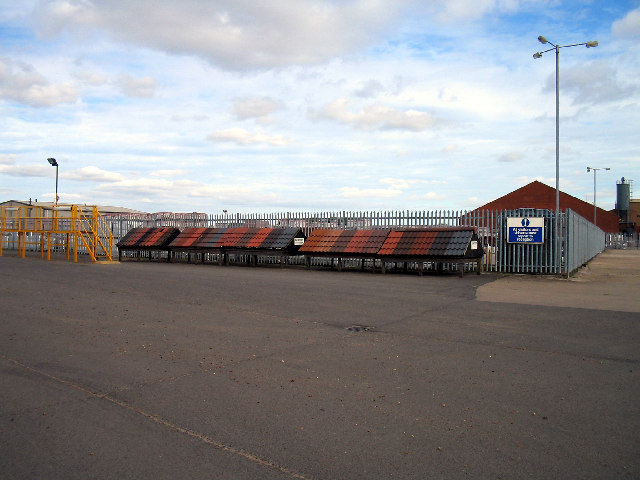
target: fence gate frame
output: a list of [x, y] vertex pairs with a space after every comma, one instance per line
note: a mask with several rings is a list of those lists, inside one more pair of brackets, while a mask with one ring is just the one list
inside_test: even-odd
[[[523, 208], [512, 210], [506, 210], [500, 213], [499, 220], [498, 272], [507, 273], [562, 274], [562, 255], [556, 255], [557, 249], [561, 251], [565, 236], [561, 235], [556, 239], [555, 230], [554, 212], [546, 209]], [[530, 218], [544, 218], [543, 243], [509, 243], [507, 223], [509, 218], [515, 217]], [[559, 221], [560, 232], [563, 232], [563, 215], [561, 214]], [[560, 264], [556, 264], [556, 258], [560, 258]]]

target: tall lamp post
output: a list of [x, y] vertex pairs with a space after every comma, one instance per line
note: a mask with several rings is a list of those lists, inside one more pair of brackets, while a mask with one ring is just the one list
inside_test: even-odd
[[47, 160], [50, 164], [50, 165], [55, 167], [56, 169], [56, 177], [55, 196], [55, 200], [54, 205], [57, 206], [58, 200], [58, 164], [55, 158], [48, 158]]
[[587, 167], [587, 173], [593, 171], [594, 175], [594, 193], [593, 200], [594, 210], [593, 221], [594, 225], [598, 225], [596, 223], [596, 179], [597, 171], [599, 170], [603, 170], [608, 171], [611, 169], [608, 167], [603, 167], [599, 168], [591, 167]]
[[544, 53], [554, 50], [556, 59], [555, 78], [556, 110], [556, 171], [555, 194], [555, 247], [556, 253], [555, 257], [556, 269], [560, 269], [559, 253], [560, 253], [559, 215], [560, 211], [559, 202], [559, 50], [562, 48], [584, 45], [588, 48], [597, 47], [598, 41], [591, 41], [582, 43], [560, 46], [549, 41], [543, 36], [539, 36], [538, 39], [542, 44], [551, 44], [552, 48], [532, 54], [534, 59], [541, 58]]

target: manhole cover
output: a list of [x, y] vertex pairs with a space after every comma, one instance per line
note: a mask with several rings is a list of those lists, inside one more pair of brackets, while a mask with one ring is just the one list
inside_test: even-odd
[[348, 327], [347, 330], [355, 332], [364, 332], [373, 330], [374, 327], [357, 325], [355, 325]]

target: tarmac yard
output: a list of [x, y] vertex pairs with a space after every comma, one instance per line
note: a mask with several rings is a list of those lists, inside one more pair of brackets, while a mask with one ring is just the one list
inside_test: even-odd
[[0, 476], [4, 479], [157, 479], [182, 478], [249, 479], [461, 479], [640, 478], [640, 282], [640, 251], [606, 251], [572, 280], [492, 275], [414, 275], [134, 262], [95, 264], [0, 256]]

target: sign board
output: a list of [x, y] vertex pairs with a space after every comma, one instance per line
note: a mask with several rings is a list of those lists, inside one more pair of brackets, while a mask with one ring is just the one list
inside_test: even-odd
[[295, 239], [294, 237], [294, 245], [296, 246], [300, 246], [304, 244], [305, 239], [303, 238], [296, 237]]
[[540, 217], [529, 218], [527, 217], [507, 217], [507, 228], [508, 232], [507, 239], [507, 243], [539, 244], [544, 243], [544, 218]]

